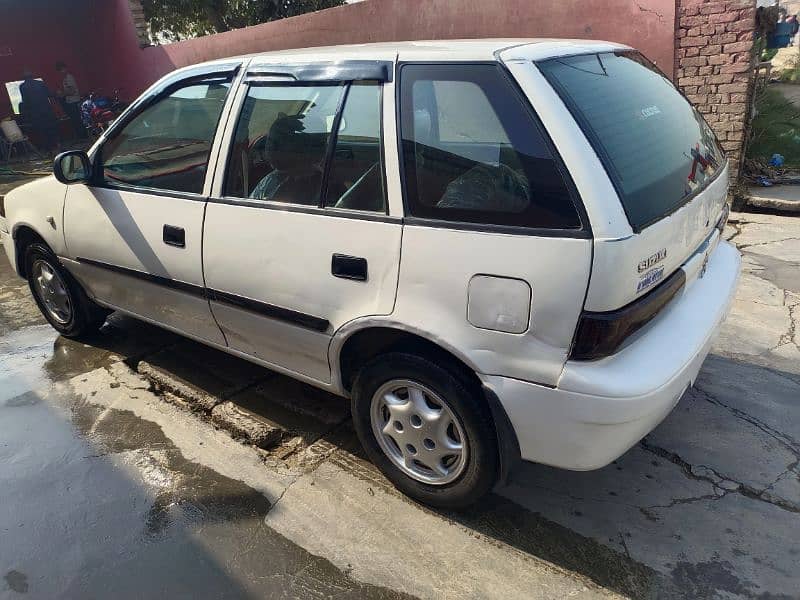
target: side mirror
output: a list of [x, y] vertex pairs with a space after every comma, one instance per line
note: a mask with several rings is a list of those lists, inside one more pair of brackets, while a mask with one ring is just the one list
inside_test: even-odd
[[88, 183], [91, 177], [92, 171], [92, 164], [87, 154], [83, 151], [68, 151], [57, 155], [54, 161], [54, 175], [59, 182], [66, 184]]

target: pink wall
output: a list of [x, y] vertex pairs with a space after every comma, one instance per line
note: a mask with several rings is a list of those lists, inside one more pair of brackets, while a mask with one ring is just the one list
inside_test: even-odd
[[[0, 118], [12, 114], [4, 83], [21, 79], [23, 69], [27, 67], [36, 75], [43, 78], [52, 90], [61, 87], [62, 79], [55, 70], [55, 62], [59, 60], [66, 62], [79, 83], [88, 84], [88, 65], [91, 59], [85, 40], [78, 35], [82, 26], [80, 18], [89, 0], [73, 0], [69, 2], [46, 0], [27, 0], [19, 3], [2, 2], [0, 22]], [[12, 55], [4, 56], [6, 49], [10, 49]]]
[[489, 37], [571, 37], [601, 39], [625, 43], [639, 48], [669, 74], [673, 74], [675, 43], [675, 0], [495, 0], [371, 0], [248, 28], [168, 45], [139, 48], [127, 0], [86, 0], [92, 5], [91, 18], [86, 21], [86, 38], [100, 51], [91, 58], [95, 64], [90, 76], [97, 86], [110, 90], [122, 86], [124, 97], [132, 98], [160, 76], [175, 68], [211, 59], [269, 50], [361, 42]]

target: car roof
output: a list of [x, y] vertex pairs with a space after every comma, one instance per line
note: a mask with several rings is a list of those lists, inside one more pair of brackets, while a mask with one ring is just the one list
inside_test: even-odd
[[574, 54], [630, 49], [629, 47], [609, 42], [588, 40], [544, 38], [495, 38], [489, 39], [427, 40], [371, 43], [291, 49], [252, 54], [202, 63], [206, 65], [249, 59], [252, 65], [271, 64], [290, 61], [295, 63], [340, 61], [345, 60], [434, 61], [487, 61], [501, 59], [525, 58], [531, 60], [538, 60]]

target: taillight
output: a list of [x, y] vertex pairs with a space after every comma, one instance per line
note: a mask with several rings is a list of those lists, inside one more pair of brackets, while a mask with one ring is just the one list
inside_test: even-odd
[[628, 337], [656, 316], [661, 309], [681, 290], [685, 283], [685, 271], [678, 269], [657, 287], [640, 298], [617, 310], [605, 312], [585, 312], [581, 315], [570, 355], [572, 360], [594, 360], [612, 355]]

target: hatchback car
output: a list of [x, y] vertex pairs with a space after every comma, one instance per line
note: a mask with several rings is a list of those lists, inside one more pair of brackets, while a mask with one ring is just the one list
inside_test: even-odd
[[351, 399], [354, 426], [369, 457], [401, 491], [435, 506], [462, 507], [489, 491], [519, 459], [575, 470], [597, 469], [616, 459], [660, 422], [693, 382], [734, 294], [741, 257], [720, 235], [727, 218], [728, 165], [715, 136], [701, 116], [659, 70], [629, 46], [572, 40], [473, 40], [359, 45], [286, 51], [205, 63], [171, 73], [145, 92], [87, 152], [68, 152], [55, 159], [54, 174], [9, 193], [0, 227], [4, 249], [49, 322], [66, 337], [80, 337], [100, 327], [109, 311], [121, 311]]

